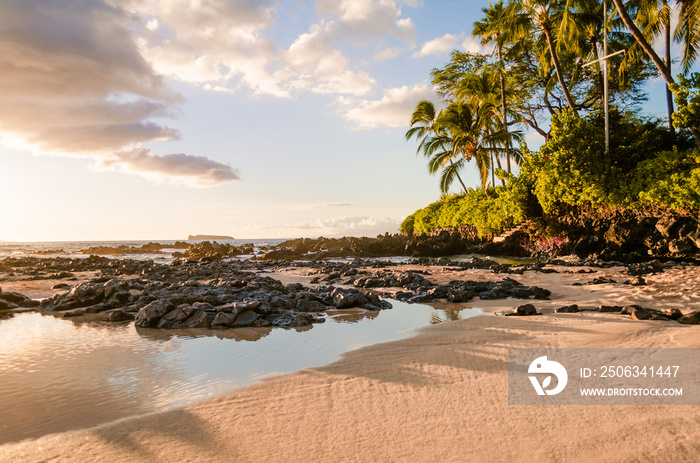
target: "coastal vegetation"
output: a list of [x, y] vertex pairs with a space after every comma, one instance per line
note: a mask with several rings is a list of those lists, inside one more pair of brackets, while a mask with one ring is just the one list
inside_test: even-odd
[[[431, 76], [440, 96], [439, 102], [421, 101], [413, 112], [406, 138], [418, 141], [417, 153], [427, 157], [429, 173], [439, 175], [441, 199], [408, 216], [401, 225], [401, 233], [425, 234], [447, 227], [474, 226], [480, 237], [494, 236], [529, 218], [549, 218], [605, 210], [649, 210], [686, 213], [700, 210], [700, 75], [690, 72], [700, 45], [700, 1], [654, 1], [642, 0], [605, 2], [594, 0], [506, 0], [482, 8], [483, 18], [475, 23], [472, 34], [494, 50], [490, 55], [453, 50], [450, 61], [442, 68], [432, 70]], [[664, 78], [668, 114], [666, 120], [643, 115], [639, 107], [648, 97], [644, 89], [650, 78]], [[464, 183], [463, 170], [473, 163], [479, 172], [480, 186], [471, 188]], [[525, 129], [540, 135], [544, 142], [538, 150], [532, 152], [523, 141]], [[604, 101], [606, 79], [609, 93], [609, 138], [606, 144]], [[605, 35], [608, 43], [608, 79], [602, 61]], [[663, 60], [651, 44], [664, 44]], [[674, 42], [681, 56], [671, 56]], [[682, 73], [673, 79], [676, 63]]]

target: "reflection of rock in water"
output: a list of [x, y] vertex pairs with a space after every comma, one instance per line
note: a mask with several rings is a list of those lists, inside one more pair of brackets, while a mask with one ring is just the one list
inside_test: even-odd
[[355, 323], [366, 318], [370, 319], [374, 319], [379, 315], [380, 311], [374, 311], [362, 309], [356, 309], [330, 310], [329, 309], [326, 313], [330, 316], [332, 320], [339, 322], [348, 322]]
[[450, 321], [462, 320], [462, 316], [461, 312], [466, 309], [472, 309], [467, 307], [462, 304], [452, 303], [434, 303], [432, 304], [426, 304], [433, 307], [434, 311], [429, 322], [434, 325]]
[[[272, 327], [245, 327], [226, 330], [215, 330], [203, 328], [179, 330], [165, 330], [135, 327], [136, 331], [139, 335], [154, 341], [169, 341], [175, 337], [184, 338], [215, 337], [222, 339], [232, 339], [238, 341], [256, 341], [270, 334]], [[304, 327], [310, 329], [312, 326]]]

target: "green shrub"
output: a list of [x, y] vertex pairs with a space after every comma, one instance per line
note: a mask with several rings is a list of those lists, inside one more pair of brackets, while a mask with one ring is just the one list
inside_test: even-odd
[[401, 226], [400, 231], [405, 233], [428, 234], [432, 230], [437, 228], [456, 227], [463, 225], [472, 225], [476, 227], [480, 237], [497, 234], [524, 220], [525, 216], [527, 188], [518, 178], [508, 174], [506, 187], [489, 188], [489, 198], [483, 189], [469, 189], [466, 195], [446, 197], [416, 212], [405, 219]]
[[593, 123], [582, 118], [575, 117], [571, 112], [565, 111], [552, 118], [552, 126], [549, 140], [543, 146], [538, 153], [531, 153], [528, 159], [530, 174], [534, 179], [534, 192], [546, 213], [557, 213], [566, 205], [577, 205], [590, 204], [594, 206], [608, 203], [608, 185], [612, 171], [604, 156], [605, 152], [604, 135]]
[[680, 210], [685, 209], [695, 210], [700, 209], [700, 152], [696, 150], [683, 152], [671, 151], [662, 152], [652, 159], [640, 163], [635, 170], [632, 188], [637, 191], [637, 196], [640, 203], [644, 205], [652, 205]]
[[[677, 149], [670, 151], [665, 148], [674, 144], [666, 128], [657, 121], [644, 121], [629, 115], [622, 116], [614, 111], [611, 120], [611, 150], [605, 154], [604, 134], [599, 115], [593, 115], [588, 119], [574, 117], [570, 112], [564, 111], [552, 119], [552, 127], [549, 139], [538, 152], [531, 152], [522, 146], [523, 161], [517, 177], [499, 170], [498, 176], [507, 180], [506, 187], [490, 188], [488, 196], [482, 189], [470, 189], [466, 195], [446, 197], [407, 217], [401, 227], [401, 231], [409, 233], [427, 233], [436, 228], [474, 225], [481, 237], [497, 234], [526, 219], [528, 197], [533, 193], [546, 214], [559, 215], [582, 209], [595, 211], [600, 208], [607, 208], [648, 206], [681, 210], [700, 210], [700, 151], [686, 149], [692, 144], [687, 134], [679, 134], [675, 141]], [[542, 248], [561, 245], [559, 235], [541, 232], [532, 237], [531, 242]]]

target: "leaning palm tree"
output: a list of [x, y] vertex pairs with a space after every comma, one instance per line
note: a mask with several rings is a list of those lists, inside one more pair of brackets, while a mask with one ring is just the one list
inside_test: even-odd
[[[506, 132], [508, 131], [501, 114], [499, 114], [499, 100], [501, 100], [501, 91], [497, 74], [492, 72], [488, 68], [484, 68], [480, 73], [467, 75], [462, 80], [458, 88], [455, 93], [458, 101], [463, 101], [470, 105], [471, 108], [484, 108], [492, 113], [481, 117], [497, 120], [500, 124], [500, 128], [492, 132], [501, 131]], [[490, 157], [492, 185], [495, 185], [495, 167], [502, 168], [500, 158], [491, 150]], [[509, 141], [506, 141], [505, 151], [508, 158]]]
[[439, 132], [449, 133], [451, 152], [458, 154], [466, 161], [474, 160], [480, 175], [482, 187], [488, 195], [488, 176], [491, 165], [491, 155], [500, 156], [505, 151], [504, 147], [507, 143], [521, 138], [520, 132], [514, 132], [502, 131], [499, 118], [495, 117], [494, 105], [489, 103], [473, 106], [463, 102], [451, 102], [439, 115], [436, 122]]
[[430, 173], [434, 174], [441, 170], [440, 186], [441, 192], [446, 193], [449, 189], [454, 179], [458, 180], [466, 194], [467, 189], [459, 174], [464, 164], [464, 159], [458, 154], [453, 152], [451, 148], [451, 141], [447, 133], [438, 126], [437, 121], [439, 116], [433, 103], [427, 100], [421, 100], [412, 114], [411, 127], [405, 135], [407, 140], [415, 137], [419, 142], [416, 154], [422, 153], [430, 159], [428, 168]]

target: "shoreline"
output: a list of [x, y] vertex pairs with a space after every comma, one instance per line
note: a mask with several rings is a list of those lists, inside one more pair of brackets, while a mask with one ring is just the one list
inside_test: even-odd
[[[555, 314], [555, 308], [576, 303], [589, 310], [601, 305], [645, 304], [657, 308], [679, 308], [686, 313], [700, 309], [700, 267], [692, 265], [670, 265], [655, 273], [645, 274], [646, 285], [622, 284], [630, 275], [628, 266], [576, 267], [551, 265], [514, 274], [506, 267], [394, 264], [388, 267], [365, 268], [376, 274], [404, 275], [413, 271], [439, 286], [453, 280], [498, 281], [512, 277], [525, 285], [540, 286], [552, 291], [550, 300], [517, 299], [473, 300], [458, 306], [483, 308], [486, 312], [503, 312], [525, 302], [533, 303], [542, 317], [499, 317], [489, 314], [421, 329], [410, 339], [378, 344], [342, 354], [341, 359], [328, 365], [277, 376], [185, 408], [125, 419], [84, 430], [66, 432], [0, 446], [1, 461], [72, 461], [99, 458], [112, 461], [225, 461], [380, 460], [425, 461], [440, 458], [448, 461], [541, 460], [616, 461], [637, 459], [659, 461], [694, 461], [700, 448], [700, 408], [691, 406], [555, 406], [533, 407], [507, 405], [507, 347], [700, 347], [696, 327], [669, 321], [638, 321], [624, 315], [593, 312]], [[286, 279], [285, 284], [310, 283], [309, 279], [333, 274], [335, 264], [311, 266], [265, 263], [259, 275]], [[25, 280], [26, 284], [54, 283], [49, 280]], [[591, 285], [596, 279], [616, 280]]]
[[700, 347], [694, 327], [627, 320], [608, 314], [552, 314], [539, 317], [502, 318], [488, 315], [427, 327], [413, 338], [370, 346], [344, 354], [340, 360], [326, 366], [278, 376], [183, 409], [124, 419], [91, 429], [52, 435], [0, 447], [2, 461], [89, 460], [97, 455], [108, 461], [205, 461], [398, 460], [424, 461], [437, 459], [481, 461], [523, 460], [619, 461], [635, 459], [662, 461], [693, 461], [700, 450], [700, 408], [691, 406], [553, 406], [535, 407], [507, 405], [506, 347]]

